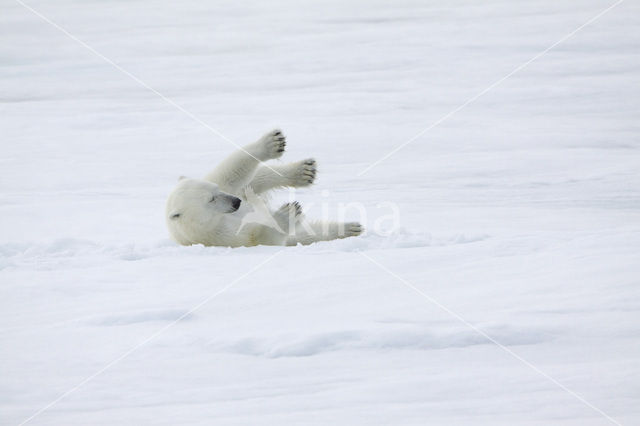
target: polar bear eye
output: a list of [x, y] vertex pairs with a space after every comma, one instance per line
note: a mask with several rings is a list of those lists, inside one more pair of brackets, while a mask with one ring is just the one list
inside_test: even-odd
[[213, 195], [210, 201], [210, 202], [214, 202], [216, 197], [214, 196]]

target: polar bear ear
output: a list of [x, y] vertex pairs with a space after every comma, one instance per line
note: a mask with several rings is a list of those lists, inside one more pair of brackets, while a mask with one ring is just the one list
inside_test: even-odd
[[169, 215], [170, 219], [175, 220], [179, 218], [180, 218], [181, 214], [177, 212], [173, 212], [173, 213]]
[[178, 181], [183, 181], [181, 180], [187, 179], [187, 177], [182, 175], [182, 177], [181, 175], [178, 179]]

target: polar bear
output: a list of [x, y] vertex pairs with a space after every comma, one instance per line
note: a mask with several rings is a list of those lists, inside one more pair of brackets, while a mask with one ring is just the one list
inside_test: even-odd
[[234, 152], [203, 179], [181, 178], [168, 198], [166, 206], [166, 221], [172, 238], [181, 245], [202, 244], [206, 246], [226, 246], [231, 247], [265, 245], [289, 245], [306, 244], [360, 235], [363, 231], [362, 225], [356, 222], [344, 223], [318, 221], [308, 222], [304, 220], [300, 204], [296, 202], [285, 204], [275, 211], [271, 210], [260, 195], [272, 189], [287, 187], [303, 187], [311, 185], [315, 179], [317, 169], [315, 159], [309, 159], [282, 165], [265, 166], [262, 162], [279, 158], [284, 154], [286, 139], [282, 132], [277, 129], [269, 132], [257, 141]]

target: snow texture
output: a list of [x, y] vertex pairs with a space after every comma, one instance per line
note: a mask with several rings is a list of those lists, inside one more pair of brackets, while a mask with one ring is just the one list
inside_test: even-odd
[[[178, 246], [169, 240], [163, 216], [165, 198], [180, 175], [202, 176], [235, 147], [14, 0], [2, 0], [0, 19], [0, 127], [2, 131], [0, 194], [0, 424], [21, 424], [46, 425], [287, 425], [291, 424], [460, 425], [595, 425], [640, 423], [640, 121], [640, 5], [626, 0], [367, 172], [362, 170], [613, 4], [608, 1], [384, 1], [266, 2], [31, 0], [28, 5], [235, 142], [248, 144], [273, 127], [284, 128], [288, 142], [284, 161], [315, 157], [320, 165], [317, 184], [295, 195], [316, 218], [324, 201], [335, 220], [339, 203], [360, 202], [367, 210], [367, 228], [388, 211], [379, 203], [392, 202], [399, 206], [401, 227], [387, 236], [373, 234], [303, 247], [208, 248]], [[583, 398], [588, 405], [507, 352], [505, 347]], [[71, 389], [76, 389], [44, 411], [38, 411]], [[354, 208], [346, 219], [360, 220]], [[505, 346], [500, 348], [476, 330]]]

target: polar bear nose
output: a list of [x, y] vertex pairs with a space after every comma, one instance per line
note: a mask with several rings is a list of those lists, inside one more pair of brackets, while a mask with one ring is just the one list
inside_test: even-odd
[[241, 203], [241, 199], [237, 198], [233, 201], [232, 205], [235, 210], [237, 210], [239, 207]]

